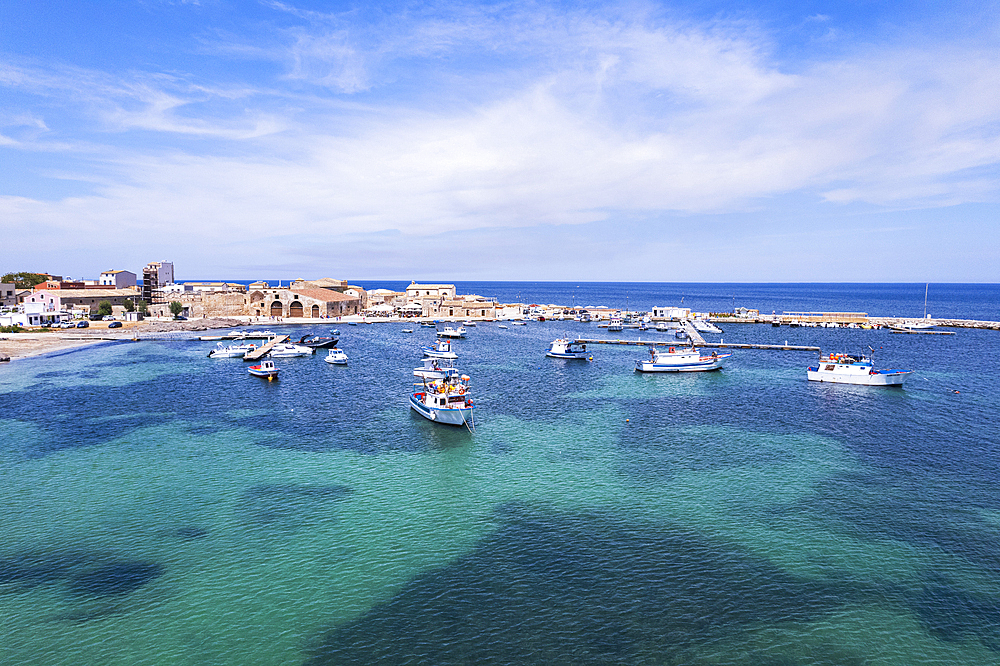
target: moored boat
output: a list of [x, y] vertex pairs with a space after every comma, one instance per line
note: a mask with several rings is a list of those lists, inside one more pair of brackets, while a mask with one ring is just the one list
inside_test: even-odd
[[460, 325], [457, 329], [448, 325], [442, 330], [438, 331], [437, 334], [439, 337], [456, 338], [464, 338], [467, 332], [466, 328]]
[[333, 331], [330, 336], [304, 335], [296, 344], [316, 349], [323, 348], [331, 348], [336, 346], [339, 341], [339, 332]]
[[423, 356], [450, 359], [457, 359], [457, 354], [451, 351], [451, 341], [448, 339], [437, 339], [432, 347], [422, 347]]
[[220, 341], [216, 348], [209, 352], [208, 358], [242, 358], [247, 353], [256, 349], [257, 345], [252, 343], [225, 345]]
[[271, 357], [278, 358], [282, 358], [306, 356], [315, 353], [315, 349], [310, 347], [289, 343], [278, 343], [272, 347], [268, 353]]
[[654, 347], [650, 347], [650, 360], [636, 360], [636, 370], [642, 372], [690, 372], [719, 370], [724, 360], [730, 357], [732, 353], [719, 353], [714, 351], [709, 355], [703, 355], [693, 347], [678, 348], [670, 347], [665, 351], [658, 350]]
[[580, 343], [563, 338], [560, 338], [553, 341], [546, 355], [548, 357], [564, 359], [579, 359], [586, 360], [593, 358], [587, 351], [586, 344]]
[[433, 422], [459, 426], [472, 423], [473, 402], [469, 389], [469, 375], [462, 375], [454, 368], [442, 369], [443, 376], [439, 378], [424, 378], [420, 390], [411, 394], [409, 399], [411, 408], [425, 418]]
[[891, 369], [876, 370], [871, 356], [832, 353], [821, 357], [817, 365], [807, 368], [807, 377], [809, 381], [840, 383], [871, 386], [901, 386], [908, 375], [912, 374], [913, 370]]
[[324, 361], [331, 364], [346, 365], [348, 361], [348, 358], [345, 352], [341, 349], [334, 348], [329, 350], [328, 354], [324, 359]]
[[258, 366], [249, 366], [248, 369], [249, 374], [258, 377], [265, 377], [270, 381], [277, 378], [278, 371], [272, 360], [263, 360]]

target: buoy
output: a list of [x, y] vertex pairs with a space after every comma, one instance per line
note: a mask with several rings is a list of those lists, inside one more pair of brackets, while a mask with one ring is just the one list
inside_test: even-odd
[[628, 417], [626, 420], [627, 424], [629, 421]]

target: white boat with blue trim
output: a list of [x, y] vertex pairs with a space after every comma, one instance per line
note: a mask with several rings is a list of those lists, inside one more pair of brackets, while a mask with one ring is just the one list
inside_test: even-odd
[[457, 354], [451, 351], [451, 341], [448, 339], [437, 339], [432, 347], [422, 347], [423, 356], [438, 358], [449, 359], [457, 359]]
[[252, 343], [224, 345], [224, 343], [218, 342], [216, 348], [209, 352], [208, 357], [213, 358], [242, 358], [247, 353], [256, 350], [257, 345]]
[[328, 355], [323, 359], [327, 363], [341, 365], [346, 365], [348, 362], [348, 355], [341, 349], [335, 348], [329, 350]]
[[822, 356], [816, 366], [807, 368], [807, 376], [809, 381], [827, 382], [872, 386], [901, 386], [908, 375], [912, 374], [912, 370], [892, 369], [875, 370], [871, 356], [832, 353], [827, 356]]
[[732, 356], [731, 352], [723, 353], [713, 352], [708, 355], [704, 355], [693, 347], [668, 347], [666, 351], [662, 351], [650, 346], [650, 360], [636, 360], [636, 370], [640, 372], [692, 372], [717, 370], [721, 368], [724, 360]]
[[440, 367], [436, 369], [417, 368], [413, 373], [423, 379], [420, 389], [410, 395], [410, 407], [425, 418], [436, 423], [459, 426], [468, 424], [472, 425], [474, 404], [469, 390], [470, 377], [451, 367], [445, 368]]
[[573, 341], [563, 338], [554, 340], [551, 344], [550, 348], [546, 354], [547, 357], [565, 359], [571, 359], [592, 360], [592, 355], [587, 352], [586, 344]]
[[465, 327], [460, 325], [457, 329], [448, 325], [442, 330], [438, 331], [437, 334], [439, 337], [452, 338], [465, 338], [467, 331]]
[[265, 377], [270, 381], [277, 379], [278, 374], [278, 370], [275, 366], [273, 361], [269, 360], [263, 360], [258, 366], [249, 366], [248, 369], [249, 374], [258, 377]]

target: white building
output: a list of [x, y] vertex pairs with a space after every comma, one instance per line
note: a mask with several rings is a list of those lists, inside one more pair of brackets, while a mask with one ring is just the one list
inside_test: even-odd
[[651, 311], [651, 319], [675, 320], [688, 319], [691, 317], [691, 308], [654, 306]]
[[412, 282], [406, 289], [406, 294], [407, 302], [411, 303], [420, 301], [427, 298], [435, 298], [441, 300], [453, 300], [456, 295], [456, 287], [452, 284], [420, 284]]
[[109, 270], [101, 273], [98, 285], [109, 287], [117, 289], [137, 286], [137, 277], [134, 273], [124, 270]]

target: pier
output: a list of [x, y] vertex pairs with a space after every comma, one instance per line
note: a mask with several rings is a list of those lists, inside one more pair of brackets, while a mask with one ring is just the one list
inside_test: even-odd
[[258, 360], [269, 352], [275, 345], [289, 340], [289, 335], [283, 335], [281, 336], [277, 336], [269, 340], [267, 343], [253, 351], [248, 353], [243, 357], [245, 361], [254, 361]]
[[822, 350], [817, 346], [789, 345], [785, 344], [723, 343], [696, 342], [692, 345], [680, 340], [667, 342], [660, 341], [589, 339], [578, 338], [572, 341], [576, 344], [603, 344], [618, 345], [670, 347], [681, 347], [690, 346], [708, 348], [756, 349], [765, 350], [796, 351], [805, 351], [818, 352]]

